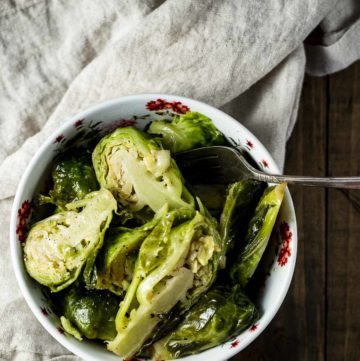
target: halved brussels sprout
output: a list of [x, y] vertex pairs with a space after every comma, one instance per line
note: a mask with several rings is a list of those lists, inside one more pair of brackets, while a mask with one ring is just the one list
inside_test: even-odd
[[24, 258], [27, 271], [39, 283], [49, 287], [53, 292], [57, 292], [65, 288], [75, 281], [84, 267], [84, 274], [85, 280], [91, 271], [98, 251], [102, 245], [105, 232], [111, 221], [113, 212], [117, 206], [116, 200], [108, 190], [102, 189], [88, 194], [81, 200], [69, 203], [65, 206], [67, 210], [51, 216], [33, 225], [26, 239], [24, 249]]
[[192, 197], [184, 186], [180, 172], [175, 163], [171, 158], [169, 151], [161, 149], [157, 142], [146, 134], [132, 127], [118, 129], [109, 135], [102, 138], [95, 148], [93, 155], [93, 163], [97, 178], [101, 186], [110, 190], [119, 202], [129, 207], [134, 211], [138, 211], [147, 205], [155, 212], [159, 211], [166, 203], [171, 208], [192, 207], [194, 202]]
[[156, 225], [167, 210], [165, 205], [151, 221], [137, 228], [132, 228], [118, 227], [114, 229], [110, 229], [103, 246], [99, 253], [97, 260], [97, 278], [96, 289], [107, 289], [118, 295], [122, 295], [127, 289], [132, 279], [136, 260], [139, 249], [143, 241], [149, 234]]
[[174, 359], [203, 351], [218, 345], [233, 337], [257, 320], [258, 314], [256, 307], [244, 293], [239, 286], [219, 286], [213, 288], [204, 295], [201, 298], [185, 315], [181, 323], [164, 338], [160, 340], [153, 345], [155, 359]]
[[159, 135], [162, 143], [165, 149], [169, 149], [173, 153], [175, 153], [195, 148], [214, 145], [220, 145], [225, 143], [225, 137], [219, 132], [210, 119], [202, 114], [195, 112], [189, 112], [182, 115], [176, 115], [170, 120], [165, 119], [153, 121], [150, 126], [147, 132], [153, 135]]
[[273, 186], [266, 189], [257, 206], [254, 215], [251, 220], [240, 252], [237, 256], [236, 260], [230, 269], [230, 275], [234, 282], [239, 284], [243, 287], [245, 287], [255, 271], [259, 263], [267, 245], [279, 211], [283, 198], [286, 187], [286, 183], [283, 183], [276, 186]]
[[131, 357], [140, 349], [143, 344], [152, 334], [156, 326], [176, 304], [181, 303], [187, 309], [210, 287], [216, 276], [220, 239], [219, 235], [212, 221], [198, 212], [192, 218], [173, 227], [174, 221], [178, 217], [176, 213], [188, 212], [188, 209], [178, 209], [165, 215], [141, 245], [132, 281], [119, 310], [116, 320], [116, 325], [118, 333], [115, 339], [107, 345], [110, 350], [123, 357]]

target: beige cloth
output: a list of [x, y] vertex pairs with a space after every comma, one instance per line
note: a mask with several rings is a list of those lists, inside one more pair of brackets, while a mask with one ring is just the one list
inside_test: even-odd
[[336, 1], [330, 11], [321, 23], [319, 29], [321, 32], [321, 39], [319, 43], [315, 45], [306, 45], [306, 53], [309, 60], [306, 67], [307, 73], [311, 75], [320, 76], [336, 72], [345, 68], [360, 58], [360, 0], [344, 0], [342, 1]]
[[0, 208], [0, 288], [0, 359], [21, 361], [50, 360], [64, 361], [77, 359], [50, 337], [35, 319], [21, 296], [11, 267], [8, 243], [9, 216], [13, 197], [20, 177], [33, 154], [47, 137], [70, 116], [94, 103], [128, 94], [143, 92], [167, 92], [199, 99], [224, 109], [253, 131], [268, 148], [280, 166], [283, 165], [286, 141], [294, 125], [305, 67], [305, 55], [302, 43], [309, 33], [321, 22], [332, 7], [332, 2], [328, 0], [261, 1], [217, 0], [200, 1], [182, 0], [92, 0], [2, 0], [0, 4]]

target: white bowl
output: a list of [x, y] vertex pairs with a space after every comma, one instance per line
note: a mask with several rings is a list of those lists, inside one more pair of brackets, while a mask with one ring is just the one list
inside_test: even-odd
[[[69, 140], [77, 136], [83, 139], [94, 131], [102, 131], [121, 126], [135, 125], [141, 129], [152, 120], [164, 116], [164, 113], [181, 113], [190, 110], [202, 113], [209, 117], [223, 134], [240, 148], [247, 151], [263, 170], [278, 173], [279, 169], [268, 152], [256, 137], [237, 121], [221, 111], [204, 103], [182, 97], [164, 94], [143, 94], [123, 97], [100, 104], [72, 118], [42, 145], [26, 169], [17, 190], [12, 210], [10, 229], [10, 241], [12, 261], [17, 279], [23, 295], [35, 316], [47, 331], [59, 342], [69, 350], [83, 359], [91, 361], [118, 361], [122, 359], [107, 350], [105, 346], [91, 341], [79, 341], [63, 332], [59, 319], [54, 313], [50, 302], [43, 288], [28, 276], [24, 267], [22, 242], [26, 231], [26, 224], [31, 211], [31, 202], [45, 176], [54, 157], [59, 151], [67, 146]], [[261, 311], [261, 318], [253, 325], [233, 339], [213, 348], [196, 355], [185, 357], [180, 360], [195, 361], [199, 360], [216, 361], [227, 360], [243, 349], [259, 336], [273, 318], [280, 307], [286, 295], [294, 272], [297, 250], [297, 226], [293, 204], [289, 191], [287, 190], [272, 237], [273, 252], [261, 286], [257, 303]]]

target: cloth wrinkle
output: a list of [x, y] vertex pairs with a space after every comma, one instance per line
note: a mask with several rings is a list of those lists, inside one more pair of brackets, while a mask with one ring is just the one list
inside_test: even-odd
[[[197, 99], [218, 107], [232, 116], [254, 133], [270, 152], [281, 169], [284, 165], [286, 141], [290, 136], [296, 120], [305, 71], [312, 75], [326, 75], [342, 69], [360, 58], [360, 6], [357, 0], [275, 0], [271, 2], [236, 0], [131, 0], [76, 0], [3, 0], [0, 5], [0, 226], [2, 233], [0, 240], [0, 316], [2, 323], [0, 330], [0, 359], [6, 361], [75, 361], [80, 360], [55, 341], [37, 321], [22, 297], [11, 265], [9, 245], [9, 227], [11, 207], [18, 183], [32, 157], [46, 139], [54, 134], [55, 130], [70, 117], [90, 106], [125, 95], [140, 93], [170, 93]], [[318, 43], [304, 46], [303, 41], [318, 26], [323, 34]]]
[[30, 3], [22, 6], [16, 6], [12, 8], [5, 10], [1, 10], [1, 7], [0, 10], [0, 18], [4, 16], [7, 16], [16, 13], [16, 12], [28, 10], [30, 8], [42, 2], [45, 2], [45, 0], [32, 0]]

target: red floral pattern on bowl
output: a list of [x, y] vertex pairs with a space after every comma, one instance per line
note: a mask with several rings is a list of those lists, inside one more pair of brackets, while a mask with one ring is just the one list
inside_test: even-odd
[[282, 242], [282, 244], [279, 252], [277, 261], [278, 263], [281, 267], [285, 266], [288, 262], [288, 260], [291, 255], [291, 250], [290, 243], [292, 240], [292, 233], [289, 226], [287, 222], [283, 221], [280, 225], [280, 235]]
[[74, 127], [77, 128], [81, 127], [82, 126], [85, 119], [81, 119], [77, 120], [74, 124]]
[[27, 200], [23, 202], [21, 206], [18, 210], [18, 221], [16, 229], [16, 233], [20, 242], [23, 243], [25, 240], [27, 229], [27, 222], [31, 212], [32, 209], [31, 202]]
[[260, 165], [264, 168], [269, 168], [269, 162], [267, 160], [263, 159], [262, 159], [260, 163]]
[[170, 102], [160, 98], [158, 99], [149, 101], [146, 105], [146, 108], [151, 111], [156, 111], [168, 109], [174, 112], [175, 113], [181, 114], [185, 114], [186, 112], [190, 111], [190, 108], [179, 101], [172, 101]]
[[252, 325], [249, 329], [250, 332], [255, 332], [258, 328], [259, 324], [257, 323], [256, 323]]
[[62, 134], [61, 134], [57, 136], [54, 141], [55, 145], [57, 143], [60, 143], [64, 141], [65, 140], [65, 136]]
[[250, 140], [246, 140], [246, 146], [248, 150], [252, 150], [254, 147], [254, 143]]
[[239, 339], [235, 339], [235, 340], [231, 342], [230, 348], [235, 348], [240, 344], [240, 340]]

